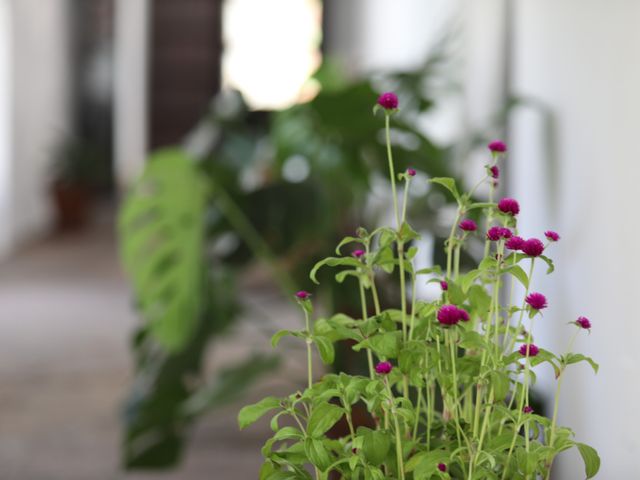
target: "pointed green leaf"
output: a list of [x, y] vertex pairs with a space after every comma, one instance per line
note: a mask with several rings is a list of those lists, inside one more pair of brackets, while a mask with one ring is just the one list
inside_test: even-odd
[[324, 403], [314, 407], [309, 419], [307, 427], [307, 434], [312, 437], [320, 437], [336, 423], [344, 414], [344, 410], [340, 407], [336, 405], [328, 403]]
[[238, 422], [241, 430], [254, 423], [264, 415], [272, 410], [280, 407], [280, 399], [270, 396], [272, 397], [267, 397], [257, 403], [243, 407], [238, 414]]

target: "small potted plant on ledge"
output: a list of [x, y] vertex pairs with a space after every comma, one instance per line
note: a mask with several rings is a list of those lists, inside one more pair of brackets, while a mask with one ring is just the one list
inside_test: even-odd
[[[315, 282], [318, 269], [325, 267], [337, 268], [336, 281], [356, 288], [361, 300], [361, 319], [340, 314], [315, 319], [312, 294], [303, 290], [294, 294], [305, 320], [302, 331], [279, 331], [271, 341], [275, 347], [284, 336], [295, 336], [306, 344], [308, 376], [306, 387], [284, 398], [268, 397], [239, 411], [239, 425], [243, 429], [270, 412], [273, 435], [261, 449], [265, 460], [259, 475], [260, 480], [341, 478], [373, 480], [394, 479], [526, 480], [549, 479], [553, 461], [563, 451], [576, 447], [584, 460], [586, 478], [595, 477], [601, 461], [593, 448], [575, 440], [572, 430], [557, 423], [560, 389], [567, 367], [585, 361], [597, 372], [598, 366], [592, 359], [572, 351], [577, 336], [590, 332], [591, 322], [581, 315], [568, 322], [574, 332], [566, 352], [558, 356], [535, 343], [535, 324], [548, 306], [545, 296], [532, 285], [534, 269], [544, 267], [550, 274], [555, 267], [546, 250], [561, 238], [553, 231], [544, 232], [545, 240], [518, 236], [519, 203], [510, 197], [494, 201], [495, 188], [507, 147], [501, 140], [489, 143], [490, 155], [485, 175], [469, 193], [461, 194], [452, 178], [433, 178], [429, 181], [444, 188], [456, 199], [458, 209], [445, 246], [446, 266], [417, 270], [414, 266], [417, 234], [406, 219], [408, 194], [415, 171], [395, 172], [390, 139], [390, 123], [399, 106], [395, 93], [382, 93], [373, 111], [384, 114], [389, 169], [395, 225], [368, 232], [362, 228], [336, 246], [337, 256], [324, 259], [313, 268], [309, 277]], [[366, 355], [368, 375], [331, 374], [314, 376], [312, 357], [315, 348], [327, 365], [334, 361], [334, 341], [350, 339], [354, 350]], [[535, 368], [544, 364], [554, 372], [557, 384], [553, 412], [550, 418], [533, 410], [530, 401]], [[401, 294], [398, 308], [380, 309], [378, 289], [379, 275], [396, 275]], [[473, 239], [484, 241], [484, 256], [473, 270], [460, 271], [461, 250]], [[417, 299], [415, 285], [424, 274], [440, 284], [442, 293], [435, 302]], [[373, 422], [367, 427], [356, 425], [352, 416], [354, 405], [364, 405]], [[325, 434], [340, 420], [347, 422], [350, 432], [342, 438], [332, 439]], [[486, 181], [489, 185], [489, 202], [473, 202], [476, 191]], [[515, 283], [523, 284], [524, 294], [518, 298]], [[399, 201], [397, 182], [404, 188]]]
[[69, 138], [62, 141], [54, 153], [54, 159], [52, 164], [50, 192], [55, 208], [58, 228], [62, 230], [76, 229], [85, 225], [89, 218], [97, 189], [106, 185], [109, 177], [107, 161], [103, 153], [91, 144], [76, 138]]

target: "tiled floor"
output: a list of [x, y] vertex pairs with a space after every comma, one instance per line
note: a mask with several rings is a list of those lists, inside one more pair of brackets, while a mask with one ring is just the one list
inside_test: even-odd
[[[113, 235], [108, 225], [79, 235], [56, 237], [26, 250], [0, 266], [0, 480], [40, 480], [179, 479], [183, 480], [216, 479], [256, 479], [260, 463], [259, 448], [266, 434], [264, 425], [239, 433], [234, 420], [239, 406], [231, 406], [213, 413], [195, 428], [184, 465], [177, 472], [123, 474], [118, 470], [119, 426], [119, 407], [126, 393], [130, 379], [129, 335], [136, 319], [131, 309], [130, 294], [118, 265]], [[233, 360], [268, 342], [246, 321], [238, 334], [212, 350], [211, 365]], [[283, 389], [280, 375], [257, 387], [250, 396], [259, 397], [263, 392]], [[285, 309], [275, 317], [292, 319], [290, 310], [275, 303], [274, 308]], [[297, 369], [293, 362], [285, 378], [297, 377]]]

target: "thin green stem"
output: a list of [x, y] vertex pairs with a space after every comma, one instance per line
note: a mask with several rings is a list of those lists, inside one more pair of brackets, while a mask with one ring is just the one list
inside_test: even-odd
[[385, 133], [386, 141], [387, 153], [389, 168], [390, 179], [391, 183], [393, 200], [394, 212], [398, 231], [401, 225], [398, 207], [398, 202], [396, 188], [395, 172], [391, 146], [390, 135], [390, 115], [386, 113], [385, 118]]
[[401, 222], [403, 225], [406, 219], [406, 213], [408, 201], [408, 195], [411, 177], [407, 175], [406, 177], [405, 188], [403, 194], [403, 200], [401, 218]]
[[311, 347], [313, 342], [311, 338], [312, 332], [311, 334], [309, 315], [306, 309], [303, 309], [305, 317], [305, 323], [307, 335], [306, 342], [307, 353], [308, 381], [308, 387], [311, 388], [313, 380], [312, 365], [312, 349]]
[[398, 473], [400, 480], [405, 480], [403, 460], [402, 443], [402, 437], [396, 411], [395, 409], [394, 396], [388, 381], [385, 377], [385, 384], [389, 396], [390, 408], [390, 412], [392, 417], [393, 417], [396, 441], [396, 452]]
[[[550, 438], [548, 446], [552, 448], [555, 440], [556, 429], [559, 407], [559, 403], [562, 381], [564, 377], [564, 371], [567, 366], [563, 366], [559, 373], [557, 381], [557, 385], [555, 394], [554, 399], [554, 407], [553, 412], [552, 423], [550, 429]], [[580, 330], [576, 330], [569, 343], [567, 350], [567, 354], [571, 352], [573, 345], [578, 334]], [[548, 480], [550, 476], [552, 463], [554, 462], [552, 457], [545, 479]]]
[[[367, 309], [365, 292], [362, 280], [359, 280], [359, 288], [361, 303], [362, 314], [362, 318], [363, 322], [367, 320], [368, 316], [367, 313]], [[373, 357], [371, 349], [367, 348], [366, 350], [370, 377], [372, 380], [374, 377], [374, 372]]]

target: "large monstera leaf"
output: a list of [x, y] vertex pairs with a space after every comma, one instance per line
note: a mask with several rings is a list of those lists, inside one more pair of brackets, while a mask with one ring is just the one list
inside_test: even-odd
[[125, 268], [132, 281], [139, 307], [155, 340], [169, 351], [180, 351], [194, 332], [202, 306], [202, 293], [204, 273], [203, 255], [204, 235], [204, 221], [206, 205], [206, 182], [197, 167], [184, 151], [177, 149], [165, 149], [152, 155], [141, 178], [130, 193], [121, 210], [119, 221], [122, 256]]

